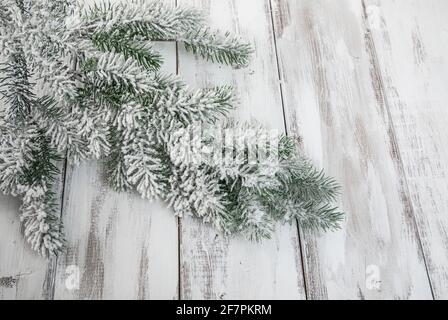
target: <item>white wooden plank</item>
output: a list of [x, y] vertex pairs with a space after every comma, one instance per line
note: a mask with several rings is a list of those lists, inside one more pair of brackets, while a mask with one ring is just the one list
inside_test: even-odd
[[39, 256], [30, 249], [23, 236], [18, 213], [20, 204], [18, 199], [1, 195], [0, 198], [0, 300], [7, 299], [46, 299], [51, 297], [51, 264], [45, 259]]
[[[87, 164], [74, 168], [69, 166], [66, 178], [63, 217], [68, 243], [67, 253], [58, 259], [58, 265], [54, 299], [175, 299], [178, 295], [178, 230], [176, 219], [171, 211], [158, 203], [151, 203], [132, 193], [119, 193], [112, 191], [104, 180], [102, 169], [98, 164]], [[175, 43], [170, 43], [157, 44], [165, 58], [165, 68], [170, 72], [175, 72]]]
[[[295, 225], [280, 227], [272, 240], [258, 244], [239, 239], [226, 239], [214, 229], [191, 218], [184, 218], [181, 223], [181, 256], [181, 297], [185, 299], [300, 299], [305, 298], [298, 234]], [[197, 87], [204, 87], [225, 84], [233, 84], [237, 89], [241, 105], [236, 115], [241, 120], [255, 118], [272, 128], [284, 130], [281, 98], [279, 90], [278, 73], [272, 34], [272, 27], [268, 1], [252, 0], [237, 1], [233, 0], [178, 0], [179, 4], [191, 5], [204, 10], [209, 16], [209, 22], [214, 27], [239, 33], [254, 43], [256, 48], [256, 53], [252, 62], [248, 69], [236, 70], [226, 67], [214, 65], [192, 57], [182, 49], [179, 50], [179, 74], [190, 84]]]
[[403, 164], [410, 194], [410, 199], [416, 219], [435, 298], [448, 299], [448, 214], [448, 148], [446, 142], [448, 138], [448, 111], [447, 107], [448, 97], [447, 85], [448, 81], [448, 2], [444, 0], [414, 1], [375, 1], [367, 0], [364, 5], [369, 28], [373, 38], [381, 72], [384, 91], [384, 98], [389, 108], [400, 151], [400, 160]]
[[341, 207], [347, 214], [341, 230], [333, 233], [323, 234], [305, 234], [303, 240], [306, 280], [309, 297], [315, 299], [397, 299], [432, 298], [429, 283], [419, 245], [410, 202], [398, 157], [394, 132], [384, 104], [377, 100], [378, 91], [377, 67], [372, 60], [372, 49], [365, 37], [362, 2], [357, 0], [331, 1], [327, 0], [317, 1], [306, 0], [300, 1], [272, 0], [275, 11], [275, 25], [288, 128], [290, 133], [301, 134], [303, 151], [342, 183]]

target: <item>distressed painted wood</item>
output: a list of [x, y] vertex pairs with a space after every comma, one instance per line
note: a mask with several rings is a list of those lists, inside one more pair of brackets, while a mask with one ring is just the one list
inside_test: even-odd
[[443, 0], [415, 1], [365, 1], [365, 12], [368, 27], [374, 41], [378, 67], [381, 74], [381, 97], [388, 108], [399, 148], [400, 160], [403, 166], [410, 198], [426, 260], [435, 298], [448, 299], [448, 196], [448, 148], [446, 144], [448, 140], [448, 104], [448, 2]]
[[[241, 239], [227, 239], [210, 227], [190, 218], [184, 218], [181, 223], [180, 244], [181, 274], [181, 297], [185, 299], [229, 299], [250, 298], [255, 299], [268, 298], [305, 299], [299, 242], [296, 226], [282, 226], [272, 240], [261, 244], [251, 243]], [[177, 0], [181, 4], [188, 4], [203, 9], [209, 16], [210, 24], [223, 30], [231, 30], [246, 37], [255, 44], [256, 52], [252, 63], [248, 69], [236, 70], [211, 64], [192, 57], [180, 48], [179, 53], [179, 74], [189, 83], [198, 87], [212, 86], [222, 84], [233, 84], [238, 90], [241, 105], [236, 114], [239, 120], [256, 119], [274, 129], [284, 130], [282, 111], [271, 19], [268, 0], [229, 0], [197, 1]]]
[[18, 199], [1, 195], [0, 198], [0, 299], [46, 299], [51, 297], [51, 270], [52, 263], [37, 255], [30, 249], [23, 236], [18, 215], [20, 203]]
[[[91, 163], [75, 167], [69, 166], [66, 177], [62, 218], [65, 225], [68, 244], [67, 253], [58, 259], [54, 299], [176, 299], [178, 295], [178, 231], [176, 219], [170, 210], [158, 203], [153, 203], [139, 198], [138, 194], [113, 192], [105, 183], [101, 165]], [[175, 72], [175, 45], [171, 43], [158, 44], [165, 56], [165, 67], [167, 71]]]
[[272, 241], [256, 244], [240, 239], [226, 239], [212, 228], [190, 218], [181, 219], [179, 226], [171, 211], [158, 203], [151, 204], [134, 194], [112, 192], [103, 181], [101, 165], [95, 163], [76, 167], [68, 166], [65, 183], [57, 191], [63, 198], [62, 215], [68, 240], [68, 252], [57, 259], [44, 260], [29, 249], [22, 236], [18, 216], [19, 200], [0, 195], [0, 299], [153, 299], [157, 298], [236, 299], [282, 298], [293, 299], [415, 299], [448, 298], [448, 197], [448, 149], [445, 145], [448, 138], [447, 121], [448, 81], [448, 3], [444, 0], [299, 0], [176, 0], [181, 4], [189, 4], [206, 10], [211, 25], [241, 34], [255, 44], [256, 52], [250, 68], [233, 70], [196, 59], [173, 43], [159, 44], [164, 53], [167, 72], [178, 72], [189, 83], [197, 87], [233, 84], [242, 103], [235, 114], [238, 119], [257, 119], [272, 128], [301, 136], [301, 149], [343, 184], [340, 206], [348, 213], [341, 231], [326, 235], [298, 232], [297, 226], [281, 226]]
[[331, 1], [298, 1], [272, 0], [275, 11], [275, 27], [287, 126], [290, 133], [301, 135], [303, 151], [342, 183], [341, 207], [347, 214], [341, 231], [322, 235], [307, 233], [303, 235], [303, 246], [307, 288], [309, 297], [313, 299], [397, 299], [432, 298], [427, 274], [414, 221], [414, 214], [403, 171], [392, 122], [387, 111], [387, 106], [379, 97], [382, 93], [378, 67], [375, 62], [371, 40], [366, 33], [362, 2], [357, 0]]

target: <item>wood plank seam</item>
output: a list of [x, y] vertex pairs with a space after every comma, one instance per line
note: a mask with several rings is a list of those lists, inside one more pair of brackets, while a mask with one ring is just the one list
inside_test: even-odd
[[[59, 218], [62, 223], [63, 220], [63, 215], [65, 207], [65, 198], [66, 182], [66, 178], [68, 166], [68, 160], [67, 158], [68, 154], [66, 151], [66, 156], [63, 161], [61, 178], [62, 188], [60, 198], [60, 207]], [[48, 297], [49, 300], [54, 300], [56, 287], [56, 278], [58, 270], [59, 264], [58, 266], [59, 255], [54, 257], [50, 263], [51, 267], [50, 268], [50, 274], [46, 277], [45, 282], [46, 282], [48, 278], [51, 282], [51, 291]]]
[[[367, 48], [375, 74], [379, 83], [379, 88], [388, 120], [390, 124], [391, 133], [390, 138], [391, 143], [396, 151], [397, 167], [398, 170], [403, 179], [403, 188], [407, 199], [411, 198], [406, 172], [405, 172], [402, 158], [399, 144], [397, 142], [397, 138], [396, 131], [393, 119], [391, 115], [390, 107], [384, 85], [383, 77], [379, 63], [374, 40], [372, 36], [369, 24], [365, 0], [361, 0], [362, 7], [363, 21], [365, 32], [365, 38], [368, 43]], [[412, 202], [409, 202], [411, 221], [415, 230], [418, 246], [422, 256], [431, 293], [433, 300], [435, 299], [435, 296], [427, 262], [426, 255], [424, 251], [418, 226], [415, 215], [415, 211]]]
[[[177, 228], [178, 234], [178, 296], [178, 300], [182, 300], [182, 269], [181, 271], [182, 263], [182, 254], [181, 250], [182, 242], [182, 219], [181, 217], [177, 217], [178, 229]], [[176, 70], [175, 70], [177, 77], [179, 74], [179, 45], [178, 41], [175, 41], [175, 48], [176, 52], [175, 54], [176, 60], [175, 64]], [[175, 7], [176, 6], [178, 6], [178, 0], [174, 0]]]
[[[285, 134], [288, 136], [289, 135], [285, 111], [284, 92], [282, 78], [279, 61], [279, 56], [278, 51], [276, 30], [274, 18], [274, 12], [272, 2], [272, 0], [268, 0], [269, 2], [269, 6], [271, 21], [272, 32], [275, 52], [276, 61], [276, 65], [278, 73], [279, 86], [282, 108]], [[300, 254], [301, 260], [301, 265], [303, 277], [303, 283], [306, 300], [310, 300], [309, 296], [307, 284], [307, 277], [305, 268], [303, 251], [302, 240], [302, 235], [298, 221], [296, 219], [296, 223], [298, 235], [299, 247], [298, 249]]]
[[[51, 286], [50, 291], [48, 298], [50, 300], [54, 300], [55, 292], [56, 277], [57, 273], [58, 265], [58, 260], [59, 256], [55, 256], [49, 263], [50, 267], [49, 274], [45, 279], [46, 283], [49, 279]], [[66, 153], [66, 157], [63, 161], [61, 178], [62, 188], [60, 198], [60, 207], [59, 218], [62, 223], [63, 217], [64, 203], [66, 183], [66, 177], [68, 162], [67, 157], [68, 153]]]

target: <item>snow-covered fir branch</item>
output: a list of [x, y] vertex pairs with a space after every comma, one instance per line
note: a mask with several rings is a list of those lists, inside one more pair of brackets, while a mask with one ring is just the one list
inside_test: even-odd
[[[20, 217], [26, 238], [32, 249], [46, 256], [60, 252], [65, 244], [54, 185], [60, 177], [59, 162], [63, 159], [76, 163], [96, 158], [104, 162], [109, 183], [118, 191], [133, 190], [148, 199], [159, 199], [169, 204], [177, 216], [192, 215], [213, 225], [227, 235], [241, 234], [254, 241], [271, 237], [277, 222], [298, 221], [302, 227], [325, 230], [338, 228], [342, 215], [333, 204], [338, 193], [338, 185], [297, 152], [293, 139], [280, 135], [272, 136], [267, 129], [258, 124], [223, 121], [235, 104], [233, 89], [227, 86], [192, 90], [176, 75], [161, 73], [162, 57], [152, 44], [156, 40], [174, 40], [184, 44], [187, 50], [207, 60], [235, 67], [247, 66], [252, 52], [252, 46], [237, 36], [210, 29], [205, 25], [202, 13], [192, 8], [167, 6], [161, 1], [130, 0], [126, 1], [3, 0], [0, 4], [0, 191], [21, 198]], [[266, 153], [265, 146], [269, 140], [270, 148]]]

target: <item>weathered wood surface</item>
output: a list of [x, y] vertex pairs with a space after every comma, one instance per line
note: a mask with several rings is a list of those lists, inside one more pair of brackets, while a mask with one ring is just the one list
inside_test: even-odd
[[448, 148], [446, 143], [448, 139], [448, 19], [448, 2], [432, 0], [426, 1], [369, 1], [365, 5], [367, 20], [377, 55], [378, 63], [378, 72], [381, 76], [382, 97], [390, 115], [399, 152], [399, 160], [402, 164], [406, 179], [409, 198], [417, 224], [422, 245], [435, 298], [448, 299]]
[[18, 217], [18, 212], [20, 204], [17, 199], [0, 196], [0, 295], [0, 299], [43, 299], [51, 297], [51, 284], [46, 280], [50, 278], [51, 263], [41, 258], [29, 250], [21, 232], [20, 223]]
[[134, 194], [119, 194], [110, 190], [103, 181], [101, 168], [97, 163], [68, 168], [61, 191], [62, 216], [68, 239], [68, 253], [47, 262], [29, 250], [22, 237], [17, 214], [19, 204], [15, 198], [0, 196], [0, 299], [152, 299], [156, 298], [237, 299], [277, 298], [300, 299], [379, 299], [448, 298], [448, 183], [447, 112], [448, 92], [448, 3], [444, 0], [340, 0], [176, 0], [180, 4], [189, 4], [205, 10], [212, 26], [242, 34], [256, 45], [256, 53], [249, 69], [237, 70], [213, 65], [194, 58], [172, 43], [160, 44], [164, 51], [167, 72], [176, 71], [194, 87], [232, 83], [237, 89], [241, 104], [235, 115], [240, 119], [257, 119], [272, 128], [301, 136], [300, 146], [306, 154], [340, 181], [343, 187], [340, 204], [347, 214], [342, 230], [329, 234], [309, 234], [297, 229], [297, 225], [280, 227], [274, 238], [261, 244], [249, 243], [241, 239], [226, 239], [210, 227], [190, 218], [177, 221], [170, 210], [159, 204], [146, 202]]
[[340, 181], [343, 187], [341, 205], [348, 215], [341, 231], [322, 235], [303, 235], [304, 260], [308, 292], [311, 298], [325, 299], [330, 298], [432, 298], [424, 261], [414, 220], [414, 214], [403, 171], [393, 125], [382, 97], [383, 89], [370, 33], [366, 28], [364, 9], [361, 1], [292, 1], [276, 0], [275, 5], [275, 28], [283, 86], [286, 120], [291, 133], [299, 134], [302, 138], [302, 144], [304, 151]]

